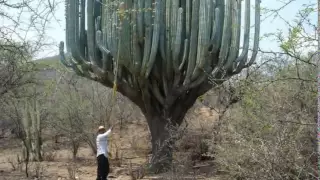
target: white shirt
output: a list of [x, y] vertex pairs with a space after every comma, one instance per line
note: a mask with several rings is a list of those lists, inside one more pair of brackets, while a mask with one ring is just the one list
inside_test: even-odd
[[111, 133], [111, 129], [109, 129], [109, 130], [102, 134], [97, 135], [96, 141], [97, 149], [97, 157], [102, 154], [104, 154], [106, 158], [107, 156], [108, 158], [108, 147], [107, 138], [110, 133]]

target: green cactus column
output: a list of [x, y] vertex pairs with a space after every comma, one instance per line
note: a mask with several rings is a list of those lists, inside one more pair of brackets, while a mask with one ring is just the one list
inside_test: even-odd
[[41, 147], [42, 143], [41, 134], [41, 122], [39, 108], [39, 104], [37, 100], [32, 100], [32, 102], [26, 100], [24, 103], [24, 107], [22, 109], [22, 124], [25, 136], [25, 143], [26, 149], [24, 153], [26, 156], [31, 158], [28, 160], [37, 161], [42, 161]]
[[[232, 76], [241, 72], [241, 70], [252, 65], [256, 57], [259, 44], [260, 20], [260, 0], [118, 0], [66, 0], [66, 32], [67, 54], [64, 53], [64, 43], [60, 42], [60, 50], [61, 62], [68, 67], [72, 68], [78, 75], [97, 81], [108, 87], [112, 87], [116, 77], [117, 81], [117, 90], [141, 108], [147, 120], [152, 138], [152, 148], [153, 156], [150, 164], [158, 170], [164, 169], [170, 165], [172, 158], [172, 145], [175, 141], [167, 127], [179, 126], [182, 122], [186, 113], [200, 95], [204, 94], [213, 87], [222, 83]], [[251, 4], [254, 1], [255, 12], [254, 33], [252, 51], [249, 51], [250, 26]], [[244, 25], [241, 24], [241, 11], [244, 11]], [[243, 45], [240, 47], [240, 36], [243, 32]], [[86, 19], [87, 29], [84, 23]]]

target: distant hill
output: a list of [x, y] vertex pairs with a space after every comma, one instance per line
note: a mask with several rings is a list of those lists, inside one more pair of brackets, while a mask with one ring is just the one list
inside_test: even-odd
[[34, 61], [38, 70], [39, 79], [46, 80], [52, 79], [53, 78], [57, 78], [59, 73], [58, 71], [61, 70], [65, 69], [65, 66], [60, 62], [59, 57], [60, 59], [59, 55], [55, 55], [55, 56], [48, 57], [35, 60]]
[[59, 55], [55, 55], [57, 56], [53, 56], [39, 59], [34, 61], [37, 65], [37, 67], [41, 69], [42, 68], [59, 68], [59, 66], [63, 66], [60, 61], [59, 58], [60, 58]]

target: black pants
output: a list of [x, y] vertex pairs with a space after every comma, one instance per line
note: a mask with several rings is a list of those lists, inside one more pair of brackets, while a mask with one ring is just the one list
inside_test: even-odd
[[104, 156], [106, 155], [104, 155], [102, 154], [97, 157], [97, 166], [98, 164], [97, 173], [97, 180], [107, 180], [107, 179], [109, 172], [109, 165], [108, 158]]

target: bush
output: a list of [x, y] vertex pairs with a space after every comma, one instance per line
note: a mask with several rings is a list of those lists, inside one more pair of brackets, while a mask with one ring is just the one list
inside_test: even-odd
[[179, 140], [177, 141], [176, 146], [179, 152], [186, 152], [189, 154], [191, 162], [192, 161], [200, 161], [207, 160], [211, 159], [207, 155], [209, 148], [208, 142], [211, 138], [211, 134], [209, 132], [205, 131], [198, 131], [188, 130], [186, 134]]
[[267, 86], [247, 85], [244, 90], [241, 103], [231, 109], [229, 115], [223, 119], [219, 135], [220, 140], [214, 148], [215, 158], [220, 171], [225, 172], [236, 179], [316, 179], [315, 173], [316, 169], [316, 125], [315, 120], [316, 110], [315, 87], [313, 83], [309, 82], [298, 81], [294, 82], [290, 81], [284, 82], [280, 81]]

